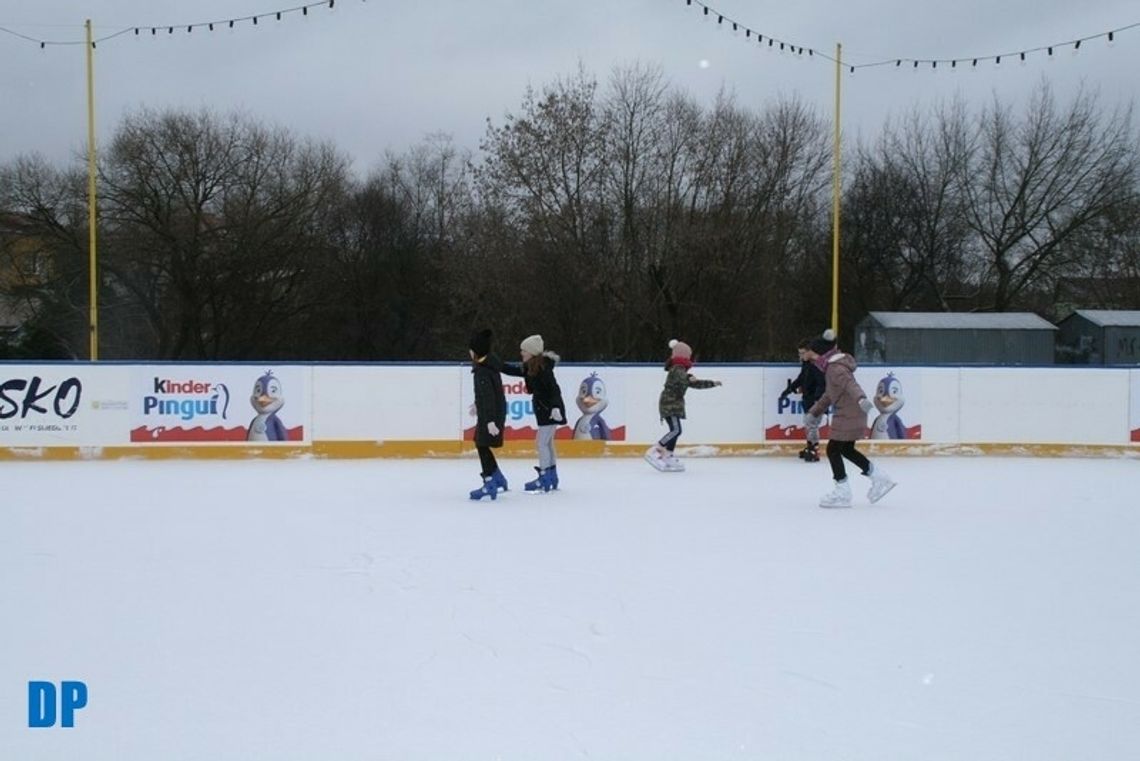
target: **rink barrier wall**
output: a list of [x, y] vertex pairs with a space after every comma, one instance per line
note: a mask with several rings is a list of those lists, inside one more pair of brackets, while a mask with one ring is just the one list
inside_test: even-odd
[[[474, 424], [469, 366], [457, 364], [377, 364], [225, 363], [206, 365], [113, 363], [0, 363], [0, 459], [17, 461], [67, 459], [420, 458], [475, 457], [473, 446], [462, 434]], [[904, 403], [892, 434], [908, 438], [865, 441], [867, 452], [900, 455], [1140, 456], [1140, 367], [924, 367], [877, 365], [861, 367], [856, 377], [869, 395], [889, 386]], [[797, 395], [782, 403], [778, 396], [798, 370], [798, 365], [698, 365], [692, 374], [725, 382], [714, 390], [689, 390], [680, 453], [687, 456], [786, 456], [803, 446]], [[607, 400], [602, 414], [614, 441], [558, 439], [559, 457], [638, 456], [665, 431], [656, 411], [664, 376], [661, 365], [597, 365], [560, 363], [557, 373], [572, 427], [584, 417], [576, 400], [588, 391]], [[270, 373], [283, 388], [284, 405], [278, 413], [291, 440], [268, 443], [246, 442], [246, 430], [255, 415], [251, 399], [253, 384]], [[521, 379], [504, 377], [509, 410], [504, 457], [534, 458], [533, 418]], [[875, 412], [868, 422], [890, 423], [888, 414]]]

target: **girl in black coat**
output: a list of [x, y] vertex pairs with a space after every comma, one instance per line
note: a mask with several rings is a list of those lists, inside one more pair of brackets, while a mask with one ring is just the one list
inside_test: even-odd
[[539, 456], [538, 477], [524, 485], [526, 490], [547, 492], [558, 487], [558, 480], [554, 442], [557, 428], [566, 422], [565, 406], [553, 370], [559, 360], [558, 355], [544, 349], [544, 343], [541, 335], [532, 335], [523, 340], [520, 345], [521, 363], [502, 363], [502, 374], [523, 378], [527, 390], [532, 396], [532, 404], [538, 428], [536, 442]]
[[799, 391], [802, 395], [802, 404], [804, 425], [806, 430], [806, 444], [804, 449], [799, 452], [799, 457], [809, 462], [819, 461], [818, 447], [819, 437], [819, 419], [805, 413], [824, 395], [826, 383], [823, 371], [812, 361], [805, 359], [810, 341], [805, 339], [798, 345], [798, 353], [801, 364], [800, 374], [794, 379], [789, 381], [785, 390], [779, 395], [782, 402], [790, 393]]
[[500, 361], [491, 352], [491, 330], [485, 329], [472, 336], [468, 346], [471, 359], [477, 421], [474, 434], [474, 439], [480, 460], [483, 485], [470, 493], [470, 499], [477, 500], [489, 495], [494, 501], [499, 490], [507, 491], [508, 483], [499, 468], [492, 449], [502, 447], [506, 413], [506, 403], [499, 370]]

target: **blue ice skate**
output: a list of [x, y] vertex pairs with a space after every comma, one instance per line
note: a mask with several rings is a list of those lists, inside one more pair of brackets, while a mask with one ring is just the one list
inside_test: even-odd
[[500, 468], [496, 468], [491, 477], [497, 489], [505, 492], [508, 491], [508, 483]]
[[528, 492], [535, 492], [545, 490], [544, 488], [545, 478], [543, 469], [539, 467], [534, 467], [538, 475], [535, 479], [525, 482], [524, 486], [524, 490]]
[[559, 480], [556, 466], [552, 466], [540, 474], [540, 479], [545, 479], [545, 482], [543, 486], [543, 491], [558, 490]]
[[498, 488], [495, 483], [494, 475], [485, 477], [481, 488], [471, 491], [469, 496], [471, 500], [480, 500], [487, 495], [493, 500], [497, 499]]

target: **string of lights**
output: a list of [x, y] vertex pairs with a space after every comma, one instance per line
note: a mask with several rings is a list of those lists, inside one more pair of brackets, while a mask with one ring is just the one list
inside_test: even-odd
[[[211, 32], [217, 29], [234, 29], [237, 25], [249, 22], [255, 27], [263, 20], [281, 21], [284, 16], [297, 13], [307, 17], [310, 9], [321, 8], [334, 9], [336, 0], [321, 0], [311, 3], [255, 14], [238, 17], [191, 23], [150, 25], [130, 25], [92, 41], [92, 47], [119, 37], [132, 34], [137, 37], [145, 35], [156, 36], [162, 33], [172, 35], [176, 32], [192, 33], [196, 29], [204, 29]], [[34, 37], [5, 26], [0, 26], [0, 32], [22, 40], [36, 44], [42, 49], [51, 46], [63, 46], [86, 45], [86, 40], [51, 40]]]
[[980, 62], [989, 61], [999, 64], [1004, 60], [1016, 59], [1024, 63], [1029, 55], [1045, 52], [1049, 57], [1064, 49], [1079, 51], [1083, 43], [1103, 38], [1110, 43], [1114, 42], [1117, 35], [1140, 26], [1140, 21], [1100, 33], [1055, 43], [994, 54], [964, 56], [952, 58], [926, 58], [894, 57], [863, 64], [850, 64], [843, 62], [812, 47], [790, 42], [755, 30], [698, 0], [686, 0], [686, 6], [700, 8], [702, 17], [709, 19], [715, 18], [718, 28], [728, 28], [737, 33], [743, 30], [746, 41], [754, 37], [759, 45], [785, 52], [789, 51], [801, 57], [806, 51], [809, 58], [818, 58], [847, 67], [851, 74], [857, 70], [890, 66], [900, 68], [905, 64], [912, 68], [929, 67], [936, 70], [940, 65], [954, 69], [961, 65], [977, 67]]

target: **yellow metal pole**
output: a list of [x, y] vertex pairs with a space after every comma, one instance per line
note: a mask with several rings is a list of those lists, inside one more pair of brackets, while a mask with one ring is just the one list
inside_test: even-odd
[[831, 326], [838, 336], [839, 326], [839, 264], [840, 242], [840, 205], [841, 183], [841, 73], [842, 69], [841, 56], [842, 45], [837, 42], [836, 49], [835, 113], [834, 120], [833, 174], [833, 231], [832, 254], [832, 301]]
[[98, 293], [97, 248], [96, 171], [93, 54], [94, 47], [91, 20], [87, 18], [86, 23], [88, 126], [88, 197], [89, 241], [89, 352], [91, 361], [98, 361]]

